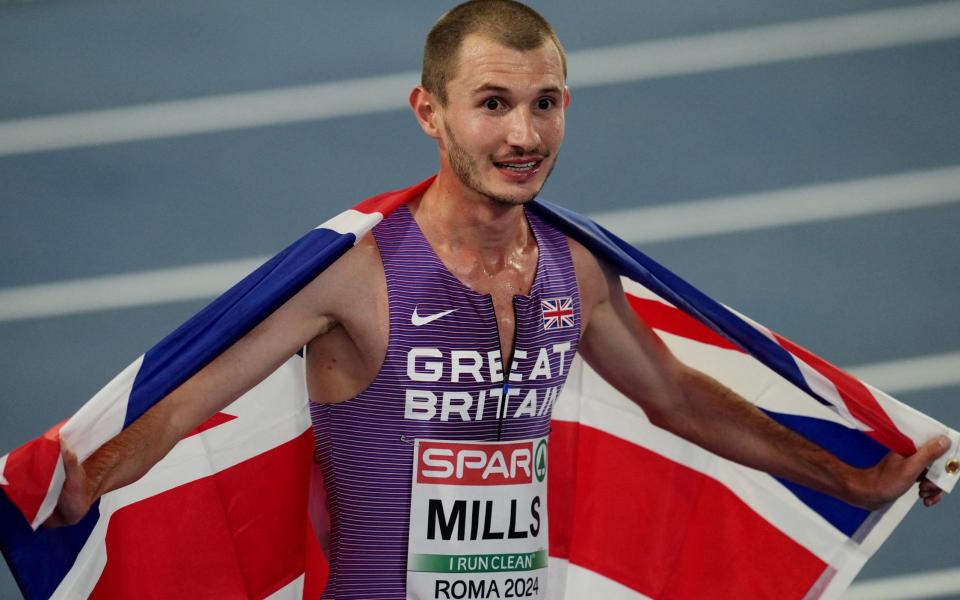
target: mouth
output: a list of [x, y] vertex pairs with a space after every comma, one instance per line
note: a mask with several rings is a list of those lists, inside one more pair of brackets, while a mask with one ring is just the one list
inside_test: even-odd
[[493, 164], [499, 171], [512, 179], [519, 180], [529, 178], [538, 172], [544, 160], [544, 157], [524, 157], [516, 159], [512, 159], [505, 161], [494, 161]]
[[517, 172], [525, 172], [536, 168], [541, 164], [542, 160], [534, 160], [520, 163], [506, 162], [494, 162], [495, 166]]

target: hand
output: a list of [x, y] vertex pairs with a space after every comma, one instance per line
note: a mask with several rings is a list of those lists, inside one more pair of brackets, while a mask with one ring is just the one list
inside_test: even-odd
[[94, 495], [91, 490], [92, 486], [83, 466], [79, 461], [77, 456], [61, 440], [62, 450], [62, 456], [65, 472], [65, 480], [55, 509], [51, 516], [42, 525], [49, 528], [75, 524], [86, 515], [94, 501]]
[[950, 448], [950, 440], [945, 436], [939, 436], [920, 447], [913, 455], [905, 457], [891, 452], [874, 467], [865, 471], [866, 475], [857, 485], [860, 489], [855, 503], [866, 508], [876, 509], [896, 499], [906, 492], [915, 482], [920, 481], [919, 495], [926, 507], [934, 506], [942, 499], [943, 491], [931, 481], [925, 478], [926, 470], [929, 464], [944, 454]]

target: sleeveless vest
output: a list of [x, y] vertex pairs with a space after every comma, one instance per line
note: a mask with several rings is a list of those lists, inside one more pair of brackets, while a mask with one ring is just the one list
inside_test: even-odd
[[406, 206], [401, 206], [373, 230], [385, 270], [389, 302], [389, 343], [383, 364], [373, 383], [356, 397], [341, 404], [310, 404], [317, 455], [326, 488], [331, 524], [329, 555], [330, 573], [324, 599], [405, 599], [406, 562], [414, 440], [420, 438], [466, 441], [521, 440], [549, 434], [551, 413], [577, 349], [581, 327], [580, 302], [574, 269], [566, 237], [527, 211], [526, 216], [538, 244], [539, 260], [529, 296], [515, 295], [516, 328], [513, 360], [508, 367], [501, 355], [497, 321], [491, 297], [469, 288], [448, 271], [429, 245]]

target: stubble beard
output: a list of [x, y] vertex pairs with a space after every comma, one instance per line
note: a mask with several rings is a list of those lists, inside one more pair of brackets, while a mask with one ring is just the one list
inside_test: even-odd
[[[479, 176], [479, 169], [475, 162], [457, 141], [448, 124], [444, 122], [443, 126], [446, 134], [447, 157], [454, 173], [463, 185], [483, 196], [496, 205], [505, 206], [516, 206], [526, 204], [535, 198], [551, 175], [556, 163], [556, 159], [552, 162], [540, 187], [530, 197], [519, 199], [499, 196], [484, 188]], [[544, 158], [550, 157], [547, 153]]]

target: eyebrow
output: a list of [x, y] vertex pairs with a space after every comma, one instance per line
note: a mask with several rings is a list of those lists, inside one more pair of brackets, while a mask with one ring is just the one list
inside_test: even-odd
[[[475, 95], [486, 92], [494, 92], [502, 94], [508, 94], [511, 90], [505, 87], [490, 83], [485, 83], [474, 89], [472, 93]], [[539, 89], [537, 94], [562, 94], [562, 89], [556, 86], [549, 86]]]

